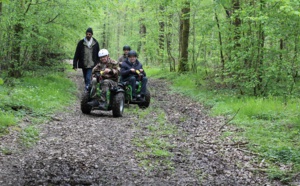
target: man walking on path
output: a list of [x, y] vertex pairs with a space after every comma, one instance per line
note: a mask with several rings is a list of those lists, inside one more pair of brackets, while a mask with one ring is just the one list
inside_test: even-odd
[[83, 76], [85, 84], [85, 88], [87, 91], [91, 80], [92, 70], [92, 69], [95, 65], [99, 63], [98, 53], [100, 49], [98, 41], [94, 38], [91, 36], [93, 36], [93, 32], [92, 28], [88, 28], [86, 31], [86, 35], [83, 39], [78, 42], [73, 60], [73, 69], [76, 70], [81, 67], [83, 74]]

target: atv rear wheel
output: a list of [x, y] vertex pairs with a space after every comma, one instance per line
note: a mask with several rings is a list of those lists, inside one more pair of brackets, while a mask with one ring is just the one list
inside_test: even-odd
[[124, 93], [122, 92], [120, 92], [115, 95], [114, 95], [113, 99], [112, 108], [113, 116], [116, 117], [122, 117], [123, 113], [125, 100], [124, 95]]
[[150, 96], [150, 92], [147, 88], [145, 96], [145, 102], [142, 102], [138, 104], [139, 108], [145, 108], [149, 107], [150, 103], [151, 95]]
[[81, 111], [85, 114], [90, 114], [90, 113], [92, 109], [92, 108], [91, 106], [86, 103], [88, 103], [90, 99], [89, 94], [89, 92], [84, 92], [86, 93], [83, 93], [81, 101]]

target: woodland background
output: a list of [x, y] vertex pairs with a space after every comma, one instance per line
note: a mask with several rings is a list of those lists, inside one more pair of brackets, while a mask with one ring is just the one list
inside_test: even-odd
[[99, 40], [101, 48], [107, 48], [115, 59], [121, 54], [123, 45], [129, 45], [139, 52], [141, 61], [147, 66], [158, 65], [166, 70], [182, 72], [205, 72], [209, 81], [218, 87], [227, 87], [237, 90], [241, 94], [260, 96], [275, 95], [298, 95], [299, 91], [295, 84], [298, 80], [299, 58], [299, 30], [300, 26], [299, 17], [299, 1], [293, 0], [197, 0], [148, 0], [143, 1], [117, 0], [107, 2], [99, 1], [37, 0], [6, 1], [2, 0], [0, 4], [0, 15], [1, 25], [0, 36], [1, 44], [0, 59], [1, 71], [7, 71], [10, 77], [20, 77], [24, 71], [34, 71], [35, 69], [53, 65], [56, 58], [72, 58], [77, 42], [84, 37], [86, 28], [90, 26], [94, 29], [94, 37]]
[[[19, 121], [32, 117], [33, 124], [41, 123], [48, 116], [49, 112], [72, 101], [74, 85], [63, 75], [57, 73], [66, 70], [63, 60], [73, 58], [77, 42], [84, 37], [87, 27], [93, 27], [94, 37], [100, 42], [100, 48], [105, 48], [109, 50], [111, 58], [116, 59], [122, 54], [122, 46], [129, 45], [139, 53], [139, 59], [147, 70], [148, 77], [164, 78], [172, 82], [173, 90], [187, 95], [211, 109], [211, 115], [225, 115], [229, 123], [241, 128], [239, 133], [224, 133], [224, 137], [233, 135], [238, 139], [247, 139], [249, 149], [258, 154], [262, 161], [270, 163], [269, 169], [265, 170], [271, 178], [288, 182], [300, 176], [300, 116], [299, 112], [300, 98], [299, 74], [300, 58], [300, 1], [294, 0], [143, 0], [84, 1], [80, 0], [0, 0], [0, 136], [6, 134], [9, 126], [18, 125]], [[24, 129], [25, 139], [36, 139], [38, 133], [34, 125]]]

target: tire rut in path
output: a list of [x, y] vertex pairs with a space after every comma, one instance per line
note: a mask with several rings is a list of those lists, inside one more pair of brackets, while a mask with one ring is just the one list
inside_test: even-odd
[[[65, 113], [56, 114], [55, 119], [41, 126], [41, 139], [35, 146], [30, 149], [16, 151], [11, 155], [1, 155], [1, 167], [0, 185], [266, 185], [270, 184], [264, 175], [259, 172], [255, 173], [251, 170], [255, 169], [255, 163], [250, 163], [255, 157], [238, 150], [237, 146], [225, 145], [233, 143], [231, 138], [220, 139], [221, 133], [217, 130], [224, 122], [222, 118], [212, 118], [204, 114], [205, 109], [199, 104], [177, 94], [170, 94], [166, 82], [150, 79], [149, 84], [153, 97], [156, 101], [151, 103], [151, 106], [161, 108], [165, 111], [168, 121], [178, 128], [179, 133], [168, 140], [177, 146], [172, 149], [174, 167], [173, 171], [161, 169], [157, 171], [147, 171], [139, 165], [139, 161], [135, 156], [134, 152], [141, 149], [133, 145], [132, 139], [136, 137], [143, 137], [145, 131], [141, 131], [134, 125], [139, 116], [124, 112], [124, 116], [120, 118], [113, 118], [111, 112], [93, 111], [91, 115], [83, 115], [80, 110], [79, 102], [67, 109]], [[79, 89], [78, 98], [83, 87], [81, 71], [70, 75], [73, 80], [78, 84]], [[224, 130], [234, 130], [225, 126]], [[271, 185], [280, 185], [278, 182]]]

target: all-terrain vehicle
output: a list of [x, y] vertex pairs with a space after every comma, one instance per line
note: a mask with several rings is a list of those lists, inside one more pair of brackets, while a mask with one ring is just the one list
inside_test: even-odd
[[119, 82], [117, 86], [111, 88], [111, 89], [106, 92], [107, 108], [105, 109], [98, 107], [93, 107], [88, 104], [88, 102], [92, 101], [93, 97], [92, 96], [96, 94], [101, 95], [101, 90], [100, 81], [102, 81], [100, 73], [96, 73], [96, 77], [98, 80], [97, 87], [90, 86], [88, 90], [89, 91], [84, 92], [82, 96], [81, 103], [81, 111], [86, 114], [90, 114], [92, 110], [103, 110], [108, 111], [112, 110], [113, 116], [116, 117], [122, 117], [123, 113], [125, 100], [124, 96], [124, 92], [123, 85]]
[[[120, 81], [119, 84], [125, 92], [125, 103], [130, 104], [136, 104], [140, 107], [138, 108], [145, 108], [149, 107], [150, 103], [151, 95], [149, 90], [147, 89], [146, 88], [146, 92], [144, 96], [145, 100], [143, 101], [141, 101], [133, 100], [132, 91], [132, 87], [129, 83], [128, 81], [124, 82]], [[138, 75], [139, 73], [139, 80], [136, 81], [136, 96], [138, 97], [142, 96], [141, 95], [142, 80], [143, 76], [137, 69], [136, 71]]]

